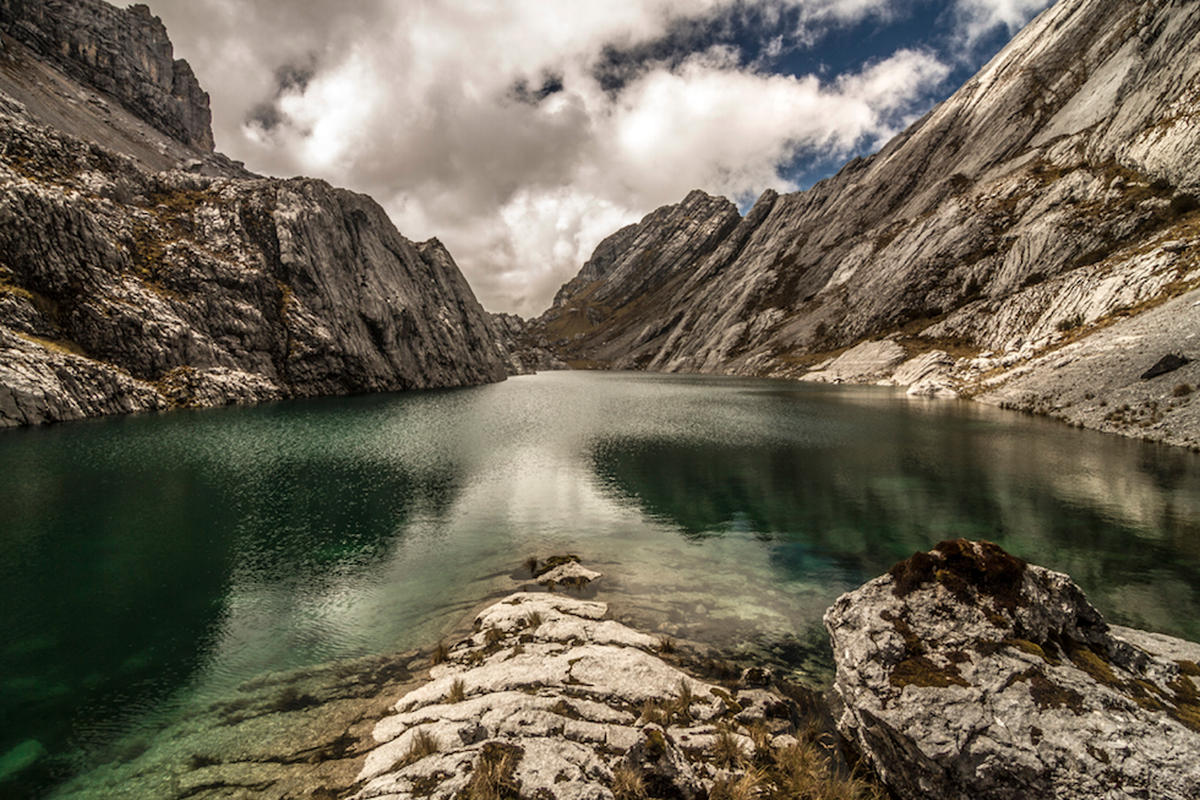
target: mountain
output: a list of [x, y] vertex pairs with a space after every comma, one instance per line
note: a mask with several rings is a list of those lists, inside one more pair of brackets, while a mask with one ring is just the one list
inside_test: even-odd
[[494, 326], [445, 248], [436, 240], [418, 244], [403, 238], [374, 200], [312, 179], [263, 179], [214, 151], [208, 100], [185, 61], [175, 60], [163, 24], [140, 4], [121, 11], [99, 0], [0, 0], [0, 395], [0, 425], [33, 424], [120, 412], [331, 394], [468, 385], [505, 379], [507, 358]]
[[[960, 90], [869, 158], [857, 159], [807, 191], [781, 195], [768, 190], [743, 219], [728, 201], [696, 192], [604, 240], [577, 277], [563, 287], [550, 309], [527, 325], [525, 340], [543, 339], [572, 365], [912, 384], [916, 393], [957, 395], [1059, 415], [1074, 423], [1200, 448], [1200, 412], [1190, 404], [1190, 389], [1200, 382], [1200, 293], [1200, 213], [1200, 3], [1177, 0], [1062, 0], [1035, 20]], [[1167, 353], [1185, 365], [1171, 377], [1144, 382], [1140, 376]], [[1114, 417], [1110, 399], [1129, 410]]]

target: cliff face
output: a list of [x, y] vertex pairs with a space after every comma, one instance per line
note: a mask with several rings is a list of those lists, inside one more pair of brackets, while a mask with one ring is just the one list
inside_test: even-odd
[[209, 99], [186, 61], [173, 59], [173, 49], [164, 25], [144, 4], [136, 4], [123, 11], [101, 0], [71, 0], [67, 2], [48, 0], [0, 0], [0, 28], [72, 77], [110, 95], [139, 118], [180, 141], [207, 153], [214, 150]]
[[[603, 287], [579, 279], [567, 284], [550, 311], [531, 323], [531, 333], [545, 335], [566, 359], [623, 367], [799, 377], [849, 346], [889, 336], [898, 347], [899, 362], [939, 348], [951, 355], [1010, 357], [972, 375], [1011, 365], [1198, 286], [1197, 243], [1200, 239], [1200, 5], [1170, 0], [1063, 0], [1036, 20], [958, 92], [870, 158], [853, 160], [836, 176], [804, 192], [779, 196], [769, 191], [740, 223], [730, 227], [724, 210], [694, 224], [697, 245], [708, 225], [724, 233], [672, 266], [673, 280], [646, 287], [617, 272]], [[663, 221], [683, 212], [690, 200], [647, 217], [637, 235], [612, 240], [605, 259], [631, 262], [650, 257]], [[563, 326], [563, 313], [574, 308], [587, 325]], [[971, 393], [963, 377], [956, 391]], [[618, 313], [636, 301], [636, 313]]]
[[[6, 27], [31, 45], [6, 38], [0, 87], [20, 92], [30, 105], [0, 93], [0, 425], [35, 424], [111, 413], [330, 394], [469, 385], [505, 379], [505, 354], [490, 316], [481, 308], [447, 250], [435, 240], [416, 245], [400, 235], [374, 200], [318, 181], [258, 179], [211, 150], [207, 117], [187, 116], [208, 103], [187, 67], [173, 60], [161, 23], [140, 6], [124, 13], [90, 0], [65, 3], [0, 1]], [[194, 154], [188, 172], [154, 170]], [[181, 138], [141, 130], [132, 113]], [[88, 141], [41, 124], [51, 120], [94, 140]], [[70, 76], [36, 53], [53, 51]]]

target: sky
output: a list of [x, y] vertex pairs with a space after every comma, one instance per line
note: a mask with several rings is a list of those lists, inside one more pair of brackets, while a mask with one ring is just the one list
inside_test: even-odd
[[574, 276], [604, 237], [697, 188], [733, 199], [744, 213], [767, 188], [783, 192], [807, 188], [857, 155], [870, 154], [966, 81], [1051, 0], [147, 0], [166, 25], [178, 57], [187, 59], [210, 95], [217, 149], [263, 175], [316, 177], [373, 196], [405, 236], [415, 242], [437, 237], [448, 247], [485, 309], [535, 316], [548, 308], [556, 290]]

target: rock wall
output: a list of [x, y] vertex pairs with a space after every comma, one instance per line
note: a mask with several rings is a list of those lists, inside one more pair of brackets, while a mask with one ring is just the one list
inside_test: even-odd
[[[821, 368], [853, 345], [889, 338], [908, 360], [939, 349], [954, 358], [988, 355], [1007, 360], [1004, 369], [1166, 302], [1200, 285], [1200, 5], [1170, 0], [1061, 0], [1033, 22], [961, 89], [870, 158], [855, 160], [808, 191], [779, 196], [769, 191], [740, 222], [717, 202], [702, 207], [692, 199], [661, 210], [602, 244], [592, 261], [628, 264], [650, 263], [680, 217], [689, 217], [695, 245], [671, 270], [675, 280], [631, 282], [628, 271], [587, 268], [558, 295], [553, 308], [530, 323], [531, 335], [544, 337], [570, 362], [616, 367], [796, 377]], [[977, 390], [969, 370], [941, 387], [967, 395]], [[844, 376], [838, 380], [887, 380], [895, 366]]]
[[329, 394], [468, 385], [504, 379], [505, 370], [494, 327], [444, 247], [435, 240], [416, 245], [400, 235], [374, 200], [312, 180], [236, 180], [143, 171], [129, 158], [11, 116], [0, 115], [0, 289], [0, 425], [34, 424], [106, 413]]
[[173, 58], [173, 48], [162, 21], [143, 4], [136, 4], [123, 11], [101, 0], [0, 0], [0, 28], [72, 77], [109, 95], [144, 121], [184, 143], [206, 153], [214, 150], [209, 101], [187, 61]]
[[838, 669], [833, 689], [839, 730], [870, 762], [886, 784], [902, 798], [941, 800], [999, 800], [1017, 797], [1092, 798], [1151, 797], [1178, 800], [1200, 796], [1200, 690], [1200, 645], [1108, 625], [1068, 576], [1024, 563], [989, 542], [949, 541], [898, 564], [887, 574], [838, 599], [824, 616]]

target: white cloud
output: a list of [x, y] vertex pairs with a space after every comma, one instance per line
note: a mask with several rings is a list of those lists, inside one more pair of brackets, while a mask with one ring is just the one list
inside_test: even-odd
[[1052, 4], [1053, 0], [957, 0], [955, 9], [958, 25], [960, 42], [967, 48], [972, 48], [984, 37], [993, 33], [999, 28], [1003, 28], [1009, 36], [1014, 35], [1036, 15]]
[[[693, 187], [742, 199], [769, 188], [794, 189], [780, 170], [800, 151], [835, 157], [884, 140], [906, 123], [916, 101], [947, 75], [947, 68], [930, 53], [903, 49], [859, 72], [828, 80], [772, 74], [742, 62], [734, 51], [717, 46], [676, 59], [633, 62], [620, 86], [603, 86], [596, 69], [610, 46], [627, 52], [666, 36], [680, 16], [703, 20], [730, 4], [730, 0], [608, 0], [604, 3], [570, 3], [548, 0], [150, 0], [153, 10], [163, 16], [179, 53], [189, 58], [212, 97], [218, 147], [257, 170], [278, 175], [307, 174], [370, 193], [386, 207], [404, 235], [417, 240], [436, 236], [449, 247], [485, 307], [531, 315], [546, 309], [557, 287], [574, 276], [601, 238], [664, 203], [679, 202]], [[889, 13], [885, 0], [757, 0], [769, 14], [791, 8], [807, 31]]]

